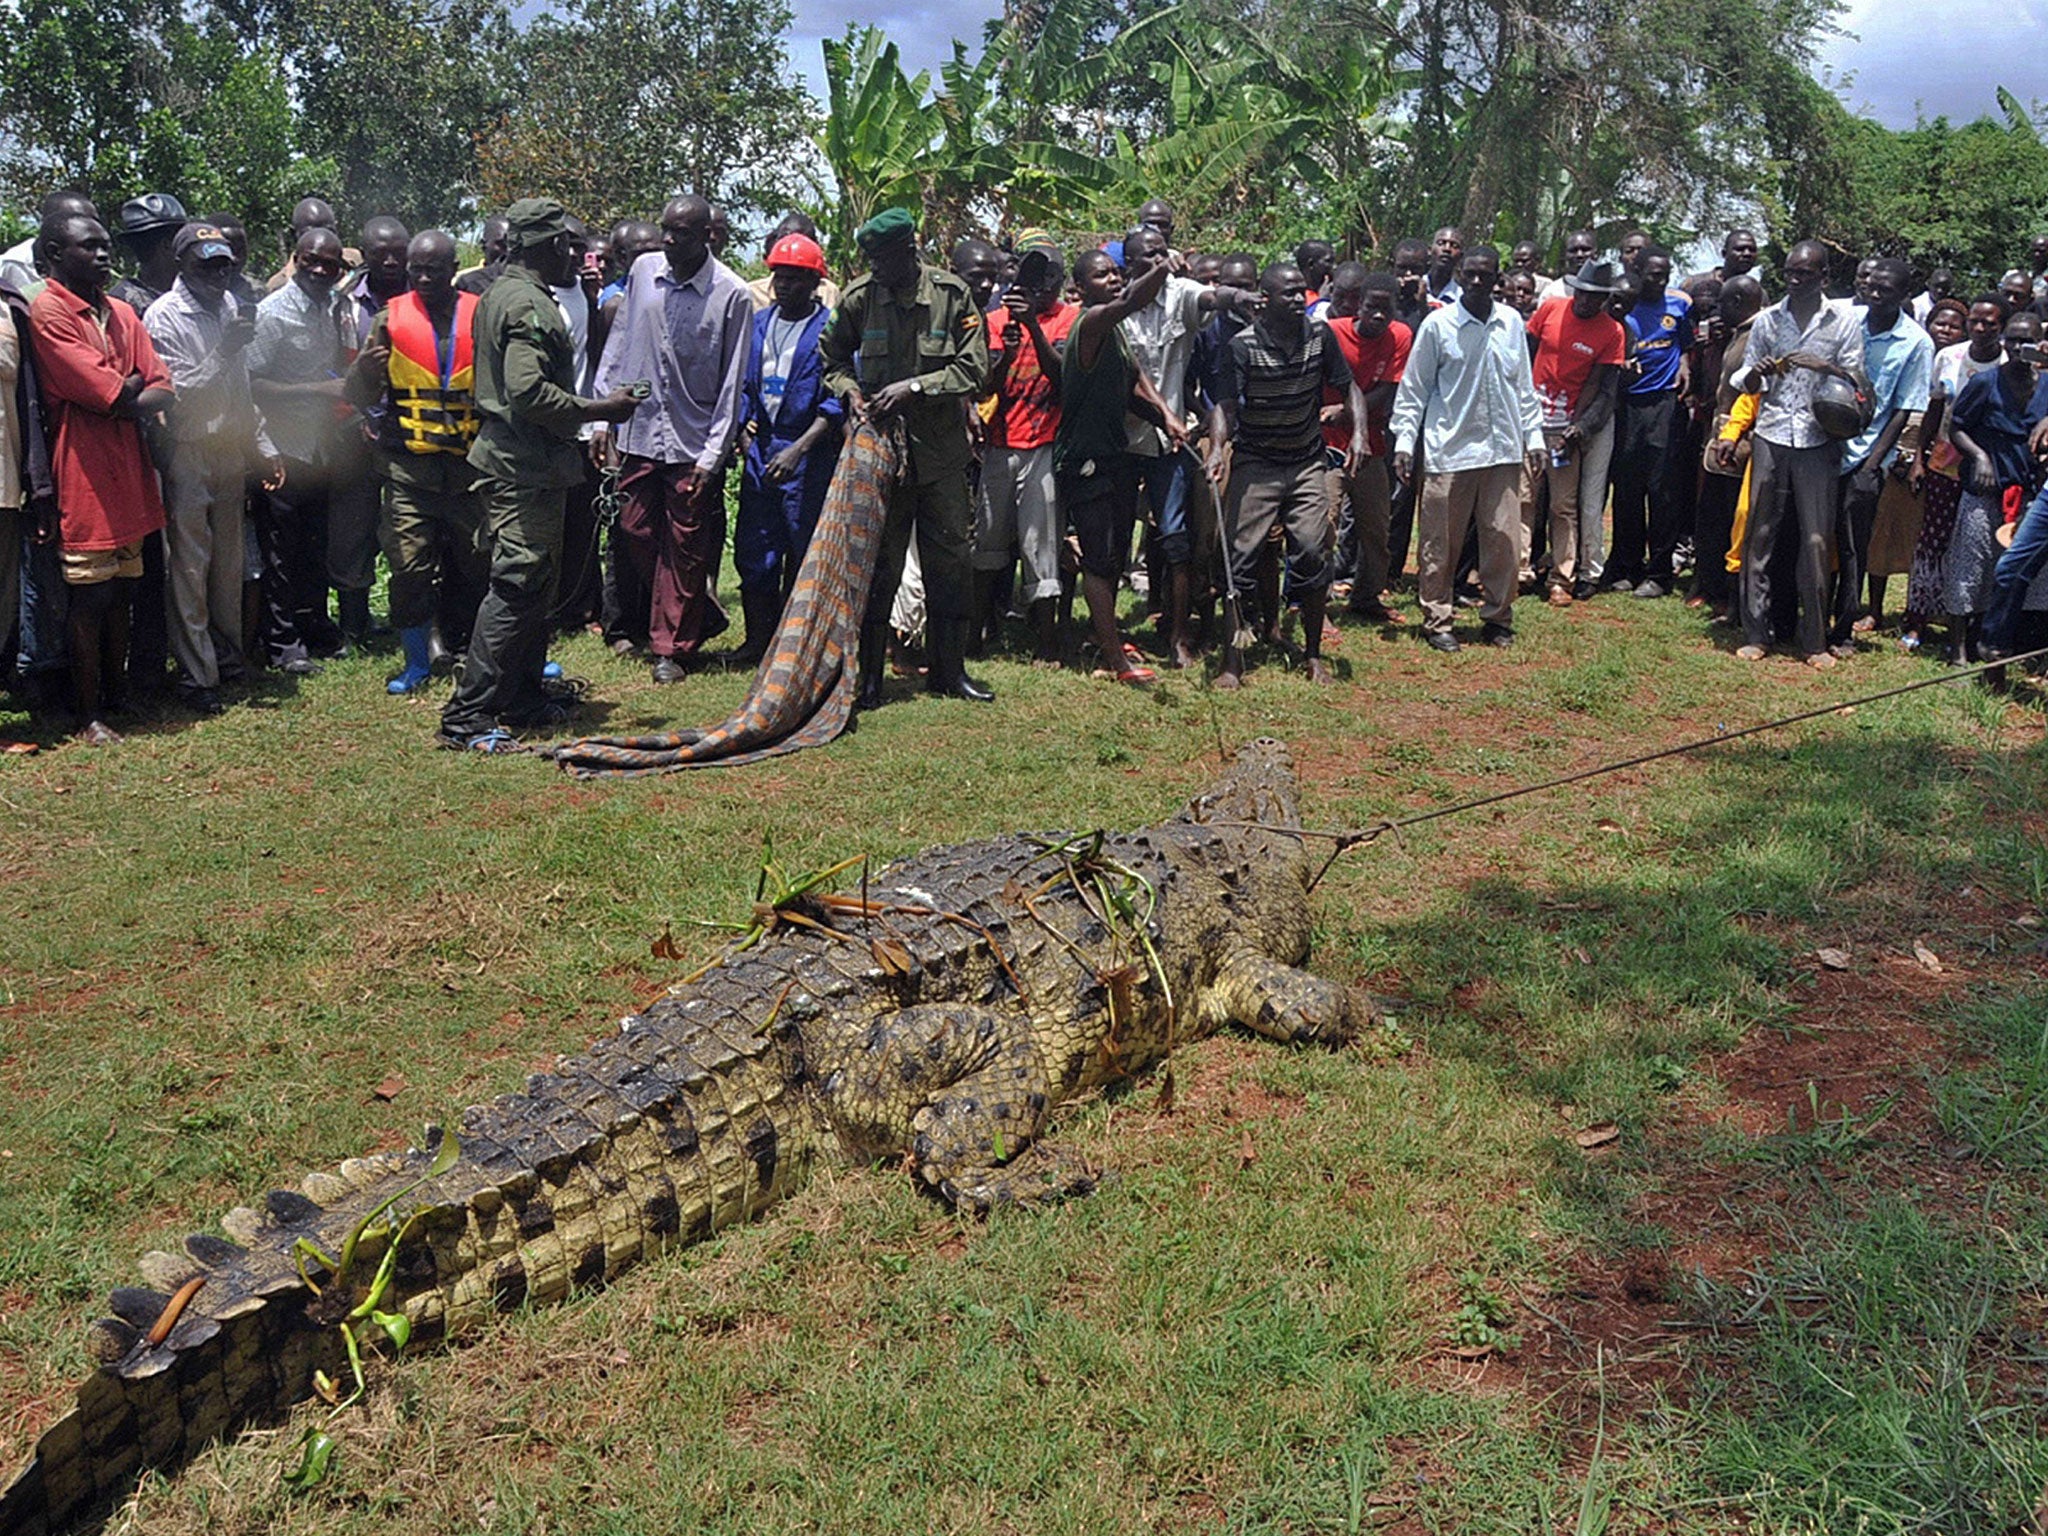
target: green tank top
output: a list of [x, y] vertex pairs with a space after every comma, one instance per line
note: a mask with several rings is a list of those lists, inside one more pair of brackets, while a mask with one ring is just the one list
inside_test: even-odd
[[1126, 411], [1134, 381], [1134, 366], [1121, 325], [1113, 325], [1099, 347], [1093, 368], [1082, 368], [1079, 358], [1080, 320], [1076, 321], [1062, 357], [1061, 417], [1055, 440], [1054, 467], [1058, 473], [1079, 474], [1090, 460], [1101, 467], [1127, 453]]

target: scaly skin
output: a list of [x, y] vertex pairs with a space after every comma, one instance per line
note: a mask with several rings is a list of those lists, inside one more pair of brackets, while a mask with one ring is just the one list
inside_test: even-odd
[[[127, 1493], [140, 1469], [175, 1465], [238, 1424], [273, 1416], [311, 1393], [314, 1371], [344, 1371], [339, 1322], [360, 1299], [389, 1242], [389, 1230], [364, 1238], [346, 1286], [294, 1251], [302, 1237], [330, 1256], [394, 1193], [404, 1231], [381, 1310], [406, 1314], [417, 1338], [459, 1332], [524, 1302], [555, 1302], [650, 1255], [752, 1216], [800, 1185], [817, 1156], [903, 1160], [949, 1201], [976, 1211], [1087, 1192], [1097, 1176], [1079, 1157], [1039, 1138], [1051, 1113], [1082, 1090], [1143, 1070], [1180, 1044], [1234, 1023], [1279, 1041], [1341, 1043], [1365, 1015], [1345, 990], [1296, 968], [1309, 952], [1308, 866], [1285, 748], [1263, 740], [1247, 747], [1221, 782], [1165, 824], [1100, 840], [1018, 835], [940, 849], [881, 872], [867, 893], [880, 912], [834, 918], [847, 940], [789, 924], [670, 993], [579, 1057], [461, 1118], [454, 1166], [427, 1180], [434, 1147], [354, 1161], [222, 1218], [227, 1237], [193, 1235], [182, 1253], [144, 1256], [145, 1289], [117, 1291], [95, 1335], [103, 1365], [0, 1499], [0, 1532], [41, 1536], [101, 1515]], [[148, 1337], [171, 1295], [194, 1278], [203, 1282], [160, 1342]], [[1130, 918], [1104, 911], [1096, 880], [1133, 896], [1152, 954]]]

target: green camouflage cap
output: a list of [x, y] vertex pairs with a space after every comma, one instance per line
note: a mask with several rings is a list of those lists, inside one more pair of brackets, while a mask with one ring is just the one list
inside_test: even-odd
[[506, 212], [509, 241], [515, 248], [544, 243], [568, 231], [567, 214], [562, 204], [552, 198], [526, 198], [513, 203]]
[[910, 239], [915, 235], [916, 223], [914, 217], [907, 209], [891, 208], [881, 212], [862, 225], [855, 236], [861, 250], [868, 252], [897, 241]]

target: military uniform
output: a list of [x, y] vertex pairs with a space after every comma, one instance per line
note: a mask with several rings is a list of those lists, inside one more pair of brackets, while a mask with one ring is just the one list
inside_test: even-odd
[[972, 615], [972, 505], [967, 478], [971, 455], [962, 405], [984, 390], [989, 363], [985, 323], [966, 284], [951, 274], [920, 265], [914, 286], [902, 294], [881, 287], [869, 273], [849, 283], [819, 342], [828, 390], [847, 400], [857, 388], [870, 401], [888, 383], [917, 379], [920, 392], [900, 413], [908, 441], [908, 470], [891, 499], [867, 606], [868, 623], [886, 623], [914, 526], [932, 621], [964, 621]]
[[529, 267], [513, 262], [479, 302], [474, 321], [474, 392], [481, 425], [466, 457], [477, 474], [489, 560], [489, 588], [480, 606], [457, 690], [442, 713], [442, 731], [449, 739], [473, 736], [501, 721], [516, 726], [538, 718], [548, 702], [540, 682], [549, 632], [548, 618], [561, 557], [567, 489], [582, 479], [583, 451], [577, 436], [584, 419], [584, 403], [576, 394], [574, 345], [553, 293]]

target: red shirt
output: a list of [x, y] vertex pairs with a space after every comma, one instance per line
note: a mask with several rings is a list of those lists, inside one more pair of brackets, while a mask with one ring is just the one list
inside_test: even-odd
[[130, 373], [141, 373], [145, 389], [171, 390], [171, 380], [138, 316], [129, 304], [108, 296], [104, 316], [53, 278], [29, 306], [39, 380], [54, 424], [51, 458], [60, 515], [60, 544], [68, 550], [112, 550], [138, 541], [165, 526], [166, 518], [156, 473], [137, 422], [109, 415]]
[[[1368, 393], [1379, 384], [1400, 382], [1412, 347], [1412, 329], [1402, 322], [1393, 320], [1378, 338], [1366, 339], [1358, 334], [1355, 317], [1341, 317], [1327, 322], [1361, 392]], [[1367, 425], [1367, 452], [1373, 457], [1384, 457], [1389, 449], [1386, 433], [1392, 402], [1377, 411], [1370, 410]], [[1340, 452], [1348, 449], [1352, 429], [1347, 423], [1323, 428], [1326, 445]], [[1325, 390], [1325, 405], [1346, 403], [1335, 391]]]
[[1541, 342], [1532, 366], [1535, 388], [1543, 404], [1544, 424], [1554, 428], [1568, 425], [1577, 409], [1579, 397], [1594, 366], [1601, 363], [1620, 365], [1626, 354], [1626, 336], [1621, 324], [1602, 311], [1587, 319], [1575, 314], [1570, 296], [1558, 296], [1543, 303], [1527, 321], [1527, 332]]
[[[1035, 345], [1026, 329], [1020, 338], [1019, 352], [999, 383], [994, 412], [988, 427], [991, 445], [1012, 450], [1032, 450], [1053, 444], [1060, 418], [1060, 388], [1039, 366]], [[1062, 302], [1037, 318], [1046, 342], [1057, 350], [1067, 338], [1079, 314], [1079, 306]], [[989, 312], [986, 326], [992, 363], [1004, 353], [1002, 334], [1010, 319], [1007, 309], [999, 306]]]

